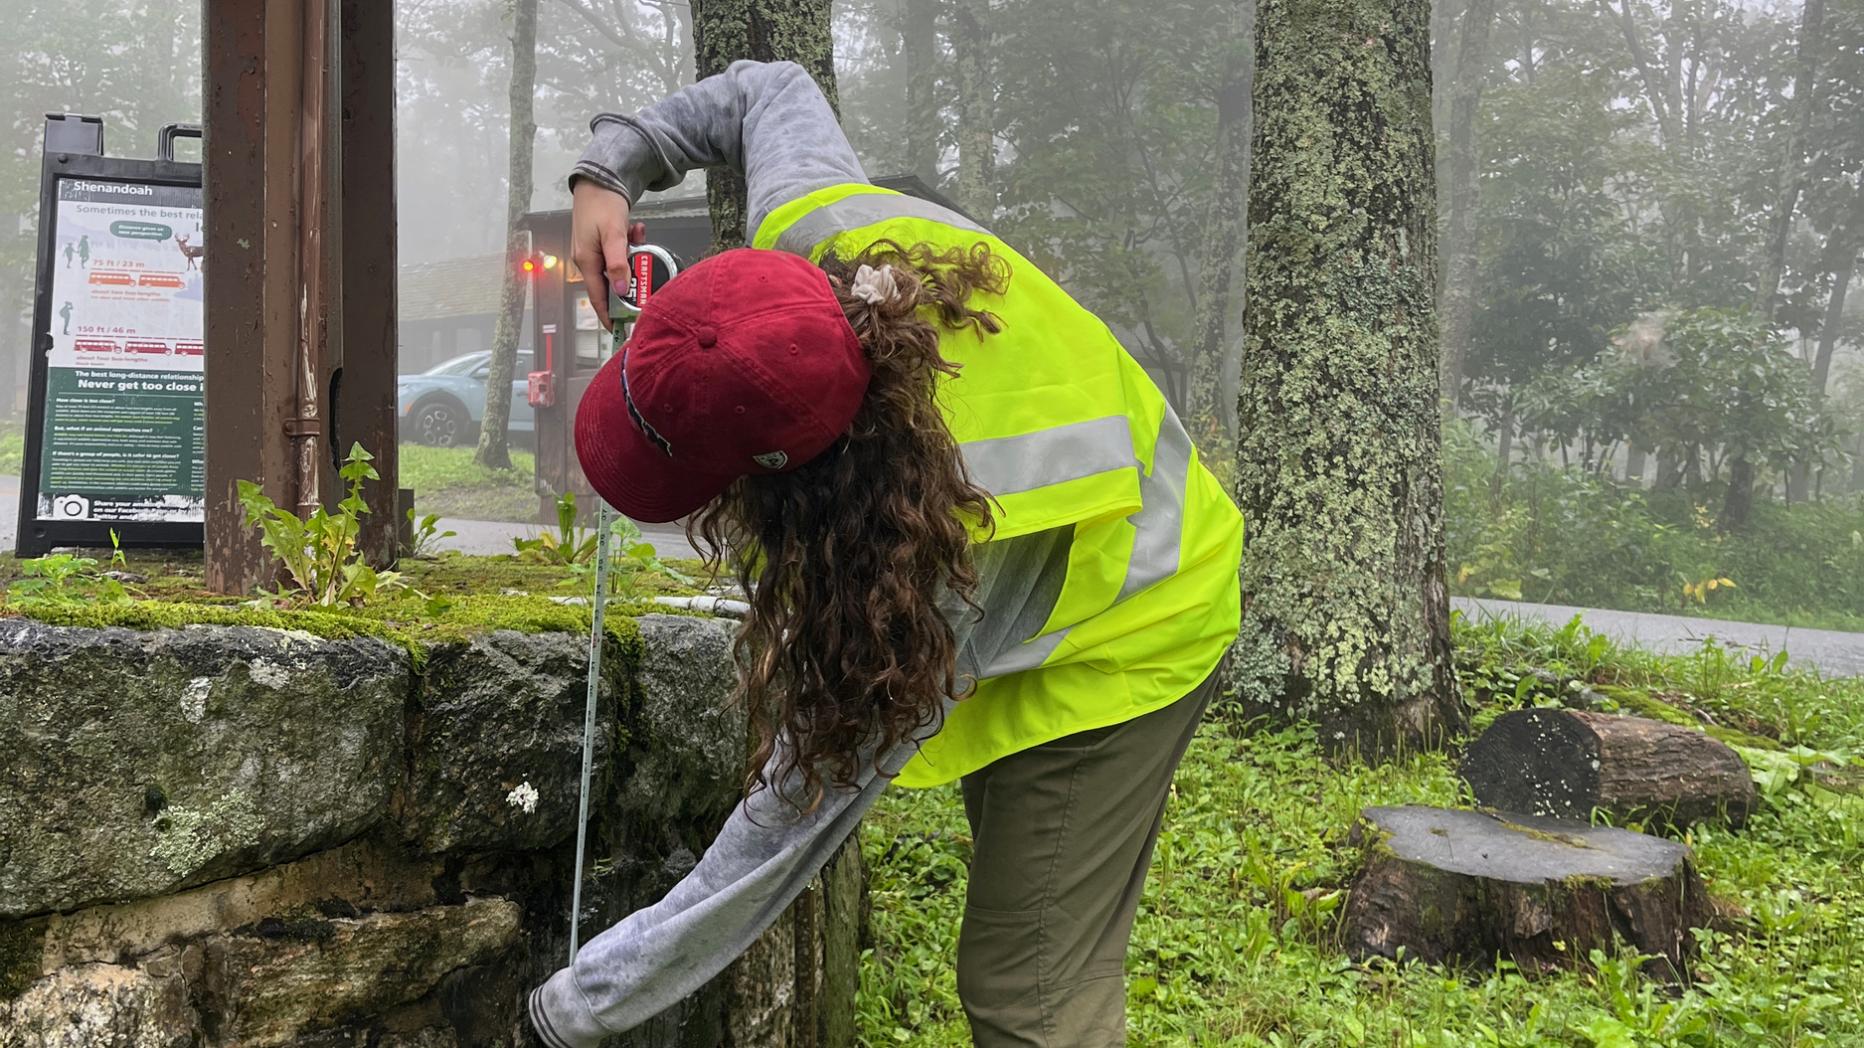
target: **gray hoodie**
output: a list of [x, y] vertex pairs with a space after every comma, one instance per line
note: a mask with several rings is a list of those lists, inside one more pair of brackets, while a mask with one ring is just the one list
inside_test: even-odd
[[[883, 754], [864, 753], [864, 770], [852, 789], [830, 790], [818, 808], [801, 817], [787, 801], [798, 789], [794, 777], [741, 803], [694, 869], [658, 903], [636, 912], [584, 944], [572, 966], [559, 971], [529, 997], [529, 1016], [540, 1037], [557, 1048], [593, 1048], [610, 1035], [630, 1029], [693, 993], [749, 947], [809, 883], [916, 749], [910, 742]], [[850, 145], [816, 84], [799, 65], [740, 61], [723, 73], [683, 89], [632, 117], [602, 113], [591, 122], [595, 138], [574, 169], [570, 183], [587, 178], [637, 201], [642, 191], [672, 189], [691, 168], [727, 166], [746, 172], [748, 188], [747, 227], [753, 231], [772, 210], [817, 188], [867, 180]], [[1038, 634], [1052, 612], [1065, 575], [1071, 528], [975, 546], [978, 614], [949, 599], [945, 609], [959, 643], [958, 673], [983, 680], [1018, 664], [1013, 653]], [[928, 205], [899, 197], [901, 206], [923, 216]], [[973, 223], [951, 214], [951, 223], [975, 229]]]

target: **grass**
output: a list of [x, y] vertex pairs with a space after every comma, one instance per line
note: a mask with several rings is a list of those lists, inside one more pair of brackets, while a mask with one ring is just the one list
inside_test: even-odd
[[531, 523], [538, 522], [538, 498], [533, 488], [534, 458], [530, 452], [513, 448], [511, 452], [512, 470], [493, 470], [474, 464], [472, 447], [440, 448], [404, 443], [399, 446], [399, 485], [414, 489], [417, 512], [423, 514], [438, 513], [441, 517]]
[[14, 422], [0, 426], [0, 474], [18, 476], [23, 468], [24, 445], [24, 433]]
[[[491, 470], [474, 464], [472, 447], [438, 448], [404, 442], [399, 447], [400, 485], [414, 489], [419, 513], [439, 513], [442, 517], [534, 523], [538, 522], [538, 499], [533, 489], [534, 459], [533, 453], [513, 447], [510, 453], [513, 465], [511, 470]], [[19, 424], [0, 425], [0, 474], [19, 475], [23, 461], [24, 436]]]
[[[1824, 680], [1711, 647], [1690, 657], [1659, 657], [1616, 647], [1574, 625], [1560, 630], [1458, 622], [1460, 676], [1479, 726], [1508, 707], [1553, 701], [1535, 667], [1628, 697], [1648, 696], [1699, 721], [1738, 726], [1788, 770], [1760, 775], [1764, 806], [1742, 833], [1699, 828], [1686, 835], [1713, 894], [1746, 912], [1728, 931], [1704, 931], [1692, 986], [1677, 994], [1638, 975], [1632, 958], [1605, 956], [1596, 969], [1528, 980], [1507, 965], [1467, 972], [1426, 965], [1352, 965], [1336, 947], [1332, 917], [1353, 873], [1342, 844], [1358, 810], [1372, 804], [1469, 805], [1449, 754], [1424, 754], [1381, 767], [1325, 761], [1310, 728], [1242, 724], [1221, 708], [1207, 718], [1178, 773], [1128, 958], [1129, 1041], [1143, 1045], [1301, 1046], [1659, 1048], [1720, 1045], [1864, 1045], [1864, 798], [1812, 785], [1792, 747], [1845, 752], [1864, 742], [1864, 680]], [[873, 934], [858, 999], [861, 1036], [866, 1045], [962, 1046], [970, 1043], [956, 994], [953, 964], [971, 843], [955, 786], [929, 791], [890, 790], [864, 824], [862, 843], [872, 874]]]

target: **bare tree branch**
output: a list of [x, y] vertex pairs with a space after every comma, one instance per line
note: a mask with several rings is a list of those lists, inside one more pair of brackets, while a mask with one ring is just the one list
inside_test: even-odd
[[1652, 67], [1638, 35], [1629, 0], [1620, 0], [1620, 8], [1614, 12], [1606, 0], [1598, 0], [1601, 12], [1609, 17], [1615, 13], [1620, 15], [1621, 28], [1631, 57], [1645, 83], [1649, 103], [1667, 144], [1675, 144], [1680, 136], [1675, 125], [1675, 114], [1670, 111], [1662, 82]]
[[609, 23], [585, 6], [583, 0], [557, 0], [561, 5], [576, 13], [588, 24], [617, 46], [627, 46], [628, 40], [616, 31]]

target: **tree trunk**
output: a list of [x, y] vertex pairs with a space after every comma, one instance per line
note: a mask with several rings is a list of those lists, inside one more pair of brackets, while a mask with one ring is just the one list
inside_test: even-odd
[[1192, 353], [1189, 384], [1189, 425], [1202, 457], [1215, 463], [1233, 458], [1233, 401], [1224, 402], [1225, 379], [1234, 359], [1229, 340], [1233, 276], [1246, 218], [1250, 137], [1250, 83], [1254, 53], [1250, 41], [1254, 4], [1232, 0], [1234, 44], [1227, 58], [1218, 102], [1219, 170], [1212, 197], [1203, 255], [1200, 261], [1198, 307], [1193, 328], [1196, 339]]
[[1497, 467], [1490, 479], [1490, 503], [1492, 508], [1500, 505], [1506, 484], [1511, 471], [1516, 433], [1514, 396], [1511, 390], [1505, 396], [1499, 427]]
[[1845, 307], [1849, 286], [1854, 276], [1859, 250], [1859, 232], [1864, 229], [1864, 186], [1853, 197], [1851, 208], [1844, 222], [1830, 234], [1826, 252], [1828, 272], [1833, 273], [1833, 286], [1821, 324], [1812, 372], [1813, 396], [1823, 399], [1828, 385], [1831, 365], [1842, 331]]
[[1628, 447], [1625, 474], [1625, 480], [1642, 488], [1647, 468], [1649, 453], [1645, 448], [1635, 443], [1631, 443]]
[[1717, 522], [1718, 530], [1727, 533], [1737, 532], [1745, 529], [1752, 513], [1756, 475], [1755, 467], [1745, 451], [1737, 451], [1730, 456], [1728, 483], [1722, 510]]
[[1235, 673], [1246, 706], [1318, 721], [1329, 744], [1369, 755], [1438, 744], [1464, 721], [1450, 658], [1442, 508], [1440, 371], [1433, 307], [1435, 248], [1427, 2], [1423, 0], [1265, 0], [1258, 9], [1243, 360], [1238, 402], [1238, 498], [1249, 524], [1244, 571], [1245, 610]]
[[508, 434], [513, 373], [527, 287], [520, 275], [520, 262], [527, 249], [527, 236], [518, 223], [529, 207], [533, 188], [533, 153], [536, 128], [533, 105], [536, 79], [536, 36], [537, 0], [513, 0], [512, 67], [509, 88], [509, 126], [506, 266], [502, 277], [500, 307], [485, 386], [485, 406], [474, 460], [483, 467], [510, 469]]
[[[697, 75], [702, 78], [721, 73], [735, 60], [793, 61], [804, 67], [817, 82], [833, 109], [839, 112], [830, 27], [830, 0], [692, 0], [693, 28]], [[713, 252], [744, 246], [747, 240], [745, 186], [742, 174], [724, 169], [711, 169], [707, 175], [707, 192], [713, 235]]]
[[904, 11], [903, 48], [906, 71], [906, 160], [907, 170], [933, 187], [938, 186], [939, 136], [940, 125], [937, 100], [938, 0], [903, 0]]
[[[1455, 27], [1463, 12], [1458, 0], [1444, 0], [1431, 5], [1431, 67], [1433, 74], [1433, 104], [1432, 113], [1433, 127], [1447, 128], [1450, 123], [1451, 86], [1457, 79], [1457, 60]], [[1441, 180], [1448, 177], [1440, 166], [1436, 174]]]
[[1596, 810], [1609, 814], [1616, 825], [1631, 820], [1679, 830], [1703, 822], [1722, 822], [1739, 829], [1757, 804], [1754, 784], [1746, 764], [1725, 744], [1701, 731], [1646, 718], [1556, 709], [1532, 709], [1505, 712], [1466, 750], [1459, 769], [1480, 805], [1502, 811], [1589, 821]]
[[994, 102], [990, 73], [989, 0], [955, 0], [953, 33], [959, 105], [957, 198], [962, 206], [985, 225], [993, 221], [996, 202], [991, 180], [994, 152]]
[[1766, 316], [1772, 316], [1773, 303], [1784, 268], [1788, 238], [1803, 186], [1804, 163], [1808, 132], [1814, 112], [1814, 96], [1817, 80], [1818, 48], [1822, 43], [1824, 0], [1805, 0], [1798, 37], [1792, 101], [1793, 111], [1789, 123], [1778, 198], [1769, 220], [1769, 242], [1755, 291], [1754, 309]]
[[1478, 260], [1476, 224], [1478, 152], [1476, 122], [1481, 93], [1488, 73], [1489, 35], [1495, 16], [1495, 0], [1471, 0], [1462, 18], [1456, 79], [1453, 84], [1449, 133], [1448, 200], [1442, 309], [1444, 392], [1452, 408], [1458, 402], [1475, 306]]
[[[1806, 139], [1814, 108], [1813, 99], [1817, 65], [1816, 47], [1822, 30], [1824, 0], [1805, 0], [1798, 37], [1792, 104], [1794, 111], [1789, 123], [1778, 198], [1769, 220], [1769, 242], [1757, 280], [1752, 308], [1762, 316], [1771, 319], [1784, 263], [1788, 238], [1802, 188]], [[1729, 487], [1718, 526], [1725, 533], [1744, 529], [1750, 516], [1754, 495], [1755, 470], [1746, 452], [1735, 452], [1730, 461]], [[1788, 496], [1790, 500], [1793, 486], [1789, 479]]]
[[1695, 948], [1693, 929], [1708, 925], [1714, 912], [1689, 848], [1678, 842], [1570, 820], [1417, 807], [1367, 808], [1350, 836], [1365, 862], [1349, 893], [1342, 920], [1343, 942], [1353, 958], [1402, 956], [1431, 963], [1458, 961], [1486, 965], [1502, 954], [1528, 975], [1584, 966], [1594, 948], [1612, 954], [1618, 939], [1651, 958], [1655, 975], [1676, 980]]
[[[1829, 234], [1825, 252], [1827, 269], [1832, 274], [1832, 287], [1821, 322], [1811, 373], [1811, 390], [1816, 403], [1823, 404], [1829, 380], [1831, 366], [1841, 333], [1848, 289], [1854, 275], [1858, 248], [1853, 232], [1864, 220], [1864, 189], [1854, 196], [1852, 209], [1846, 220]], [[1811, 485], [1811, 462], [1798, 462], [1789, 478], [1788, 501], [1804, 501]]]

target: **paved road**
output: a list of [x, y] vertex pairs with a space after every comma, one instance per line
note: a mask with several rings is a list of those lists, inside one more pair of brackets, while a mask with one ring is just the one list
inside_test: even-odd
[[[513, 552], [513, 539], [517, 537], [532, 537], [546, 529], [540, 525], [455, 519], [442, 519], [440, 529], [457, 531], [456, 536], [437, 542], [439, 548], [477, 554], [504, 554]], [[660, 557], [695, 557], [696, 553], [686, 540], [683, 530], [673, 525], [643, 525], [643, 537], [654, 546]]]
[[[500, 554], [513, 552], [513, 537], [532, 537], [542, 530], [541, 526], [489, 521], [461, 520], [444, 520], [441, 526], [442, 530], [454, 530], [457, 535], [439, 543], [440, 548], [478, 554]], [[0, 550], [11, 550], [15, 546], [19, 477], [0, 474]], [[650, 525], [643, 528], [644, 536], [662, 557], [691, 557], [696, 555], [679, 527]]]
[[1657, 652], [1679, 654], [1697, 650], [1711, 636], [1727, 647], [1767, 655], [1786, 650], [1789, 664], [1800, 668], [1817, 669], [1831, 676], [1864, 676], [1864, 634], [1764, 624], [1732, 622], [1672, 615], [1624, 612], [1564, 606], [1453, 597], [1453, 604], [1471, 617], [1512, 618], [1561, 625], [1580, 615], [1588, 627], [1619, 642]]
[[[1579, 614], [1589, 627], [1618, 641], [1659, 652], [1685, 653], [1696, 649], [1712, 636], [1726, 646], [1768, 655], [1786, 649], [1791, 665], [1818, 669], [1832, 676], [1864, 676], [1864, 634], [1655, 614], [1624, 612], [1551, 605], [1457, 598], [1454, 605], [1472, 617], [1509, 617], [1561, 625]], [[511, 553], [513, 536], [533, 537], [541, 526], [468, 520], [446, 520], [442, 526], [459, 534], [441, 543], [442, 548], [482, 554]], [[12, 549], [15, 536], [18, 477], [0, 475], [0, 549]], [[695, 555], [680, 528], [653, 524], [642, 531], [662, 557], [689, 557]]]

